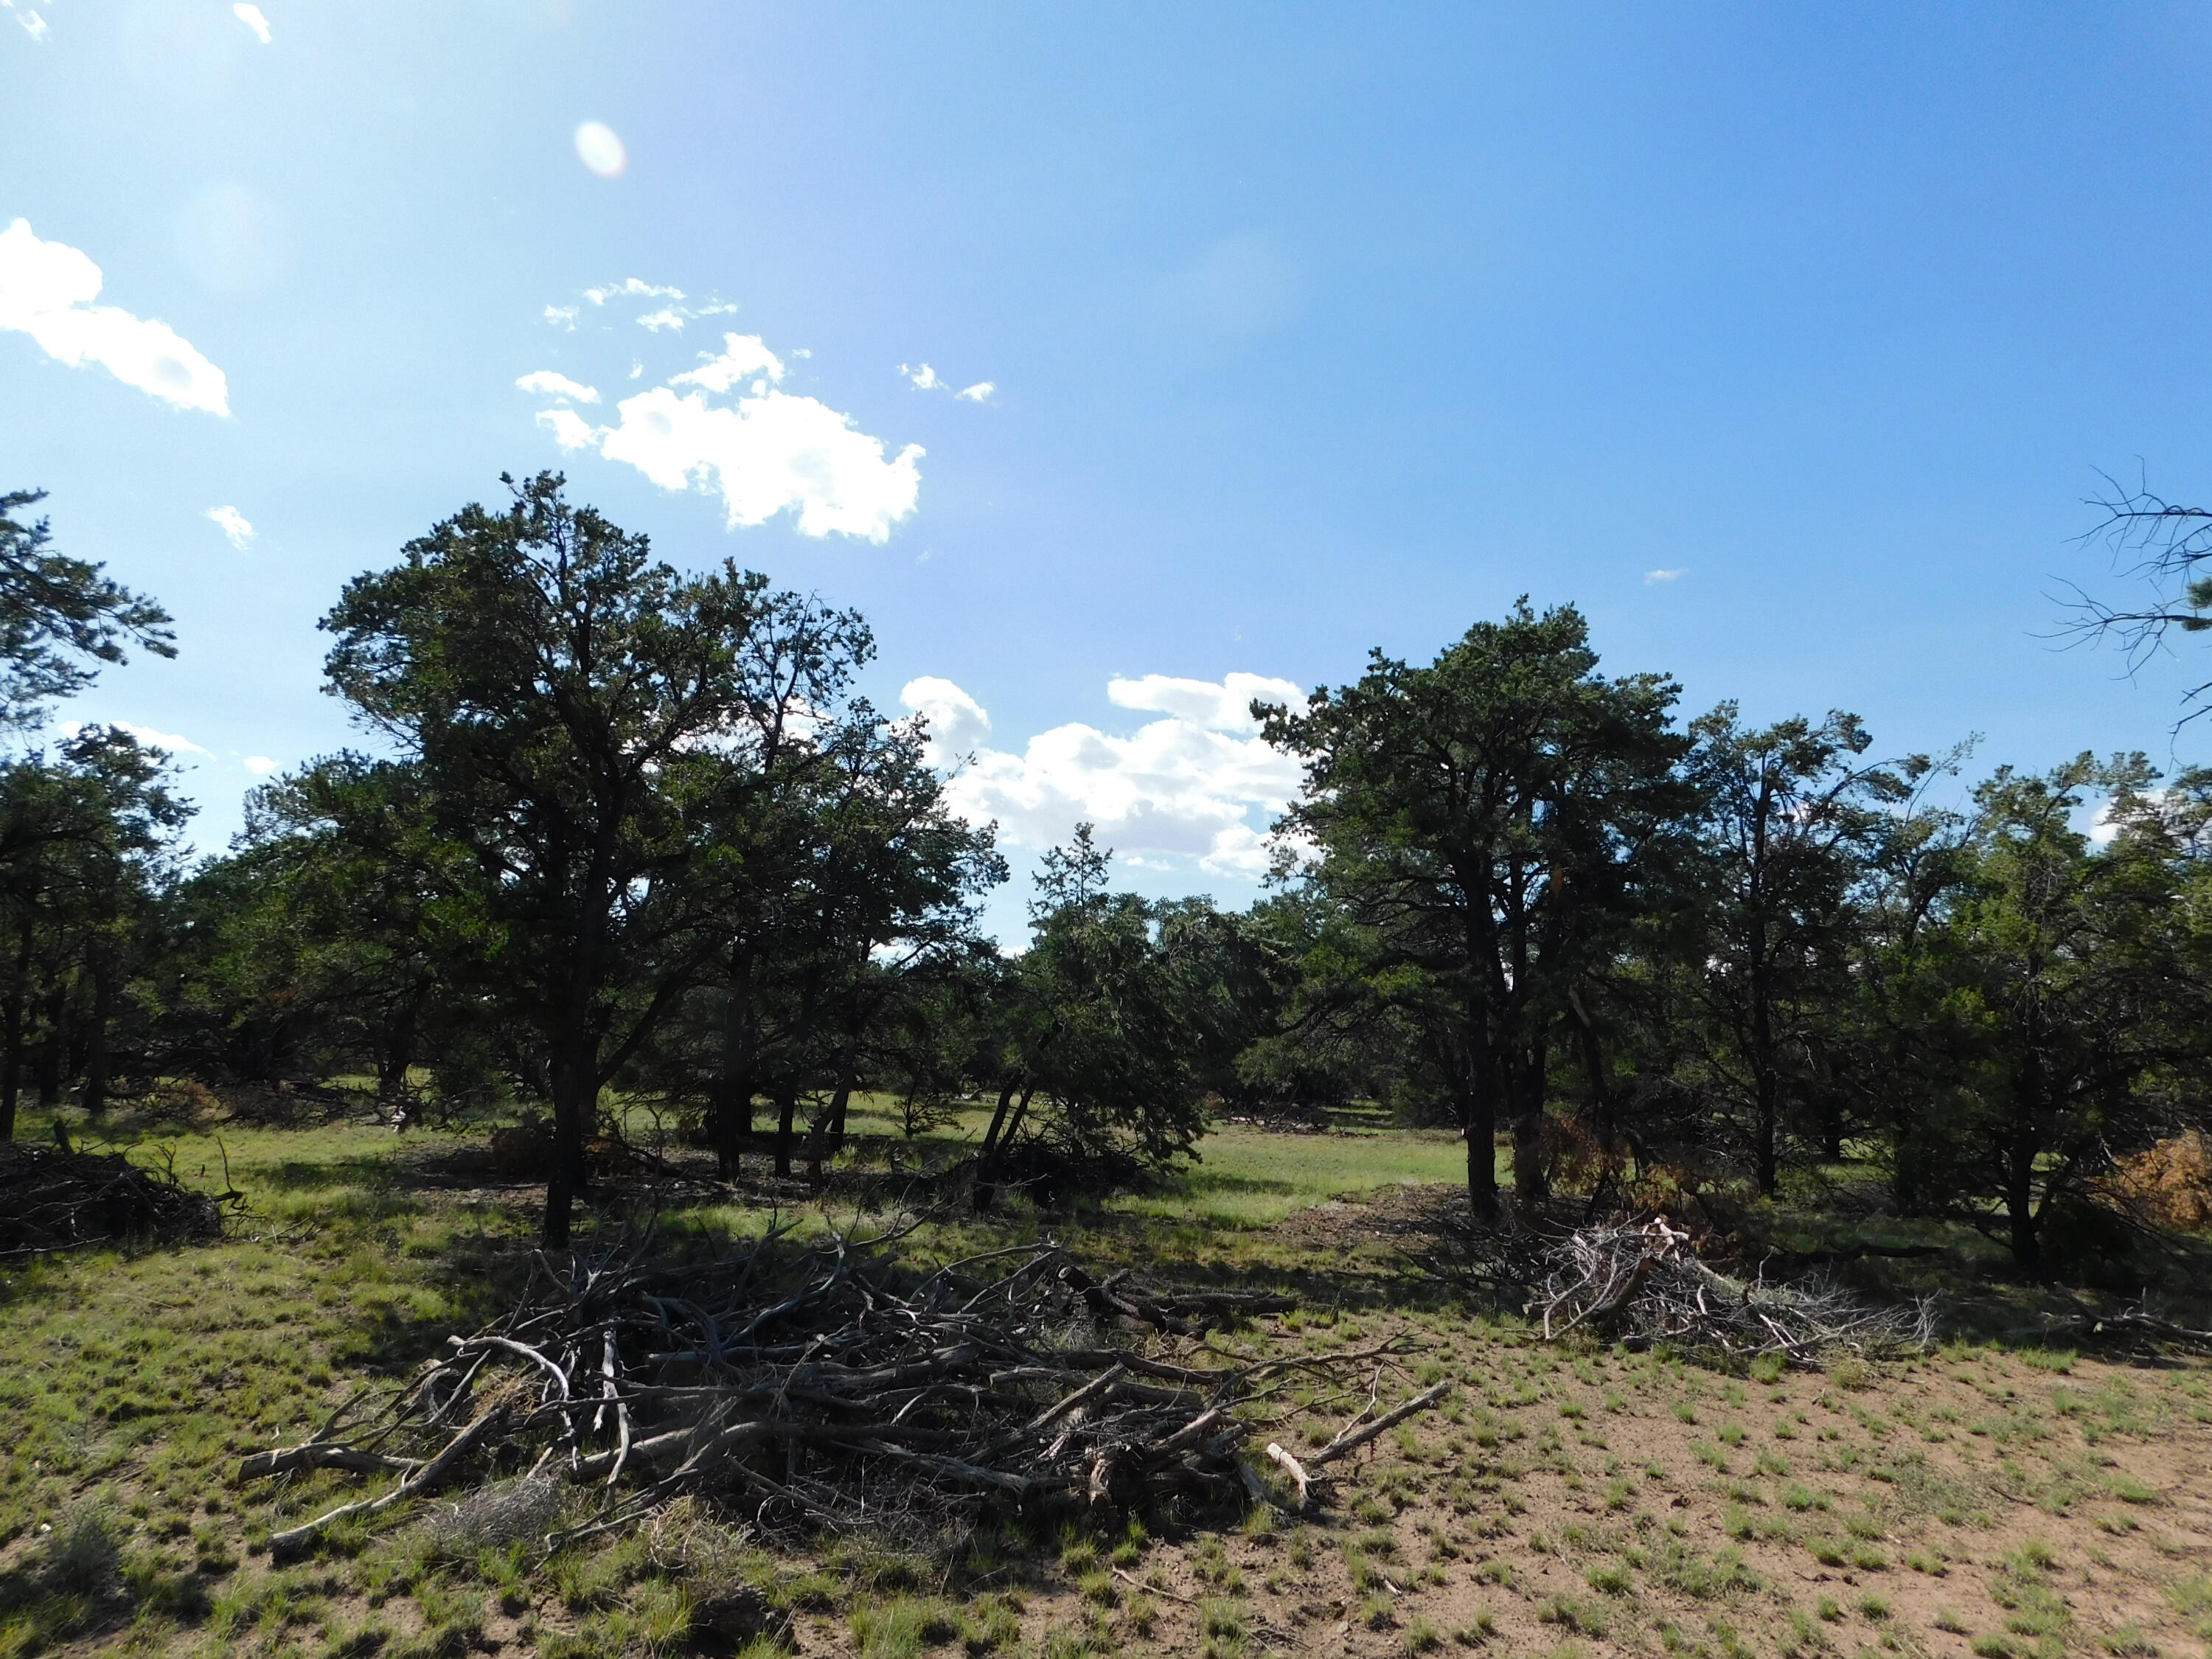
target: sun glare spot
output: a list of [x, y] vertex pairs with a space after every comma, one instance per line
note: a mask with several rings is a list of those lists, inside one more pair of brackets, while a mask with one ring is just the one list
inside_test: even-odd
[[627, 151], [620, 137], [605, 124], [595, 120], [581, 123], [574, 133], [574, 144], [578, 155], [588, 170], [599, 177], [611, 179], [620, 176], [627, 166]]

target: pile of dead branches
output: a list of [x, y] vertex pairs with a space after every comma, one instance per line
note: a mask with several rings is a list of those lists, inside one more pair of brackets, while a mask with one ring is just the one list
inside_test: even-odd
[[1878, 1308], [1820, 1279], [1780, 1283], [1729, 1277], [1707, 1266], [1690, 1246], [1690, 1236], [1661, 1216], [1645, 1224], [1581, 1228], [1547, 1248], [1547, 1270], [1528, 1310], [1550, 1340], [1576, 1331], [1640, 1346], [1662, 1341], [1684, 1350], [1709, 1352], [1734, 1362], [1777, 1353], [1796, 1365], [1815, 1369], [1839, 1352], [1874, 1356], [1925, 1347], [1932, 1334], [1928, 1305]]
[[1203, 1340], [1209, 1328], [1245, 1316], [1290, 1310], [1291, 1298], [1247, 1292], [1147, 1290], [1123, 1273], [1099, 1281], [1057, 1246], [1021, 1246], [975, 1256], [922, 1276], [845, 1236], [800, 1252], [774, 1231], [718, 1259], [669, 1263], [642, 1244], [590, 1257], [541, 1257], [527, 1292], [504, 1319], [464, 1336], [396, 1390], [352, 1403], [307, 1443], [246, 1458], [241, 1480], [325, 1468], [397, 1477], [386, 1491], [332, 1510], [271, 1540], [279, 1553], [304, 1547], [336, 1520], [404, 1504], [458, 1483], [471, 1489], [459, 1508], [512, 1509], [518, 1492], [539, 1504], [556, 1481], [569, 1488], [564, 1530], [546, 1526], [548, 1543], [637, 1521], [680, 1496], [695, 1493], [769, 1531], [936, 1525], [992, 1504], [1024, 1507], [1060, 1502], [1198, 1513], [1247, 1504], [1264, 1488], [1243, 1456], [1248, 1429], [1232, 1408], [1287, 1386], [1293, 1372], [1387, 1364], [1397, 1343], [1324, 1357], [1237, 1363]]
[[0, 1142], [0, 1255], [21, 1254], [118, 1241], [189, 1242], [214, 1238], [221, 1231], [222, 1200], [184, 1187], [169, 1169], [145, 1167], [124, 1157], [9, 1140]]

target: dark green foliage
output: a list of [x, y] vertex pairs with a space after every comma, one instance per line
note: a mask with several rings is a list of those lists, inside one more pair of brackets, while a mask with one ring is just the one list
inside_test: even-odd
[[[1117, 891], [1088, 826], [1043, 859], [1025, 950], [1004, 957], [976, 929], [980, 896], [1006, 876], [992, 834], [951, 811], [921, 720], [887, 720], [852, 690], [873, 647], [866, 623], [732, 567], [682, 571], [540, 475], [498, 511], [471, 506], [348, 586], [328, 617], [330, 681], [381, 748], [325, 757], [256, 793], [235, 846], [179, 881], [171, 847], [182, 819], [156, 753], [100, 728], [0, 761], [0, 1129], [29, 1081], [50, 1105], [72, 1079], [98, 1112], [117, 1072], [274, 1088], [366, 1073], [395, 1122], [507, 1110], [535, 1123], [549, 1243], [563, 1239], [610, 1088], [698, 1132], [732, 1176], [748, 1156], [822, 1181], [857, 1091], [888, 1093], [916, 1136], [980, 1096], [993, 1109], [972, 1166], [980, 1207], [1012, 1182], [1042, 1198], [1095, 1189], [1197, 1152], [1211, 1111], [1374, 1109], [1462, 1130], [1474, 1206], [1492, 1211], [1501, 1140], [1524, 1203], [1560, 1180], [1598, 1202], [1704, 1206], [1824, 1188], [1988, 1232], [2020, 1263], [2135, 1283], [2144, 1231], [2116, 1197], [2124, 1159], [2212, 1119], [2204, 1032], [2212, 1011], [2212, 772], [2160, 781], [2139, 756], [1991, 775], [1957, 809], [1929, 799], [1965, 754], [1878, 763], [1855, 715], [1745, 726], [1732, 702], [1681, 726], [1665, 675], [1601, 675], [1583, 617], [1569, 606], [1476, 624], [1424, 666], [1376, 653], [1358, 680], [1255, 714], [1305, 775], [1280, 830], [1274, 891], [1244, 913]], [[0, 498], [0, 720], [21, 724], [129, 645], [169, 649], [160, 611], [48, 548], [47, 527], [6, 518], [36, 497]], [[2192, 583], [2202, 523], [2116, 519]], [[2168, 622], [2196, 629], [2204, 594], [2187, 586]]]
[[131, 645], [160, 656], [174, 656], [169, 616], [156, 604], [126, 589], [101, 574], [102, 567], [54, 552], [47, 520], [24, 522], [15, 515], [45, 499], [43, 490], [0, 493], [0, 724], [23, 729], [40, 723], [53, 703], [83, 689], [99, 672], [96, 665], [122, 663]]
[[1583, 985], [1613, 955], [1686, 825], [1693, 796], [1677, 770], [1687, 743], [1669, 724], [1677, 688], [1662, 675], [1600, 676], [1581, 614], [1566, 606], [1537, 616], [1523, 602], [1504, 623], [1479, 624], [1425, 668], [1375, 653], [1359, 682], [1316, 692], [1304, 712], [1262, 708], [1267, 738], [1304, 760], [1307, 787], [1285, 822], [1319, 852], [1310, 878], [1344, 917], [1324, 970], [1399, 1014], [1427, 1070], [1455, 1102], [1469, 1146], [1468, 1186], [1478, 1212], [1494, 1206], [1492, 1139], [1501, 1117], [1514, 1128], [1516, 1183], [1526, 1199], [1544, 1192], [1546, 1105], [1553, 1047]]

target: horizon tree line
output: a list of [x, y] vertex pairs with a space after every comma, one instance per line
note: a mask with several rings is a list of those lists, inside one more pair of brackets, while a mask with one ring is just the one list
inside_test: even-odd
[[[1375, 653], [1356, 680], [1252, 712], [1304, 771], [1267, 896], [1242, 911], [1120, 892], [1088, 824], [1041, 861], [1026, 950], [1004, 957], [980, 931], [981, 901], [1008, 876], [994, 835], [951, 810], [920, 719], [889, 720], [854, 688], [874, 647], [866, 622], [730, 563], [681, 572], [546, 475], [515, 483], [503, 507], [468, 507], [347, 586], [325, 617], [327, 681], [374, 744], [318, 758], [256, 790], [228, 852], [191, 864], [165, 756], [112, 727], [40, 739], [55, 705], [131, 649], [174, 654], [161, 607], [54, 550], [33, 492], [0, 496], [0, 717], [16, 744], [0, 762], [0, 1138], [15, 1134], [21, 1096], [101, 1115], [118, 1093], [174, 1078], [220, 1085], [366, 1077], [393, 1113], [454, 1122], [542, 1116], [547, 1158], [544, 1241], [562, 1245], [621, 1101], [665, 1107], [732, 1175], [748, 1154], [816, 1175], [844, 1146], [854, 1094], [888, 1094], [915, 1134], [970, 1102], [989, 1112], [967, 1171], [977, 1207], [1057, 1164], [1091, 1184], [1191, 1155], [1218, 1113], [1370, 1102], [1463, 1135], [1474, 1214], [1522, 1206], [1565, 1181], [1627, 1201], [1726, 1189], [1763, 1199], [1856, 1181], [1898, 1213], [1962, 1220], [2001, 1239], [2024, 1269], [2094, 1247], [2102, 1184], [2122, 1158], [2206, 1122], [2212, 982], [2212, 772], [2160, 776], [2138, 753], [1990, 773], [1960, 805], [1936, 799], [1968, 751], [1878, 757], [1862, 720], [1843, 710], [1749, 726], [1732, 702], [1685, 720], [1668, 676], [1603, 673], [1578, 611], [1518, 605], [1419, 665]], [[2185, 538], [2159, 569], [2185, 582], [2156, 615], [2191, 629], [2212, 604]], [[2116, 520], [2126, 534], [2197, 535], [2171, 516]]]

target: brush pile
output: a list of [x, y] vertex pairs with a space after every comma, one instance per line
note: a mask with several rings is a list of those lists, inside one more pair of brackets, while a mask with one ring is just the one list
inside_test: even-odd
[[1733, 1362], [1777, 1353], [1799, 1367], [1818, 1368], [1832, 1354], [1871, 1356], [1925, 1347], [1932, 1335], [1928, 1306], [1881, 1308], [1818, 1279], [1779, 1285], [1729, 1277], [1710, 1267], [1691, 1248], [1689, 1236], [1661, 1216], [1641, 1226], [1621, 1225], [1579, 1229], [1547, 1248], [1544, 1275], [1528, 1309], [1548, 1341], [1576, 1330], [1641, 1346], [1662, 1341], [1681, 1349], [1710, 1352]]
[[633, 1522], [689, 1493], [744, 1516], [763, 1532], [939, 1523], [993, 1503], [1021, 1507], [1054, 1502], [1202, 1512], [1247, 1503], [1264, 1488], [1243, 1456], [1248, 1429], [1232, 1410], [1293, 1372], [1385, 1363], [1396, 1346], [1238, 1364], [1200, 1340], [1208, 1328], [1248, 1315], [1289, 1310], [1291, 1298], [1246, 1292], [1147, 1290], [1123, 1273], [1099, 1281], [1057, 1246], [1022, 1246], [973, 1257], [923, 1276], [843, 1236], [802, 1253], [774, 1233], [716, 1260], [658, 1263], [642, 1245], [591, 1258], [542, 1256], [521, 1302], [496, 1324], [450, 1340], [446, 1351], [382, 1398], [353, 1402], [307, 1443], [246, 1458], [241, 1480], [324, 1468], [398, 1477], [382, 1493], [345, 1504], [271, 1539], [279, 1553], [303, 1547], [337, 1520], [401, 1505], [457, 1484], [470, 1489], [455, 1510], [506, 1509], [524, 1492], [541, 1513], [549, 1483], [568, 1489], [566, 1532], [547, 1531], [548, 1542]]
[[197, 1242], [219, 1236], [222, 1200], [183, 1187], [172, 1170], [135, 1164], [125, 1157], [8, 1140], [0, 1142], [0, 1255], [55, 1250], [86, 1244], [125, 1241]]

